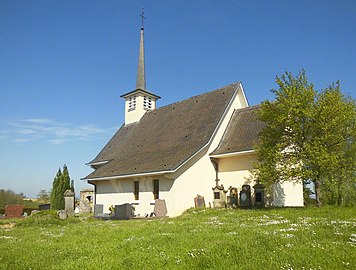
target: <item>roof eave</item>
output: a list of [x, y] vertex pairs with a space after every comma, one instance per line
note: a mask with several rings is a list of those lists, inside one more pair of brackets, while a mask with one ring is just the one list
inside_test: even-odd
[[125, 98], [137, 92], [137, 93], [141, 93], [146, 95], [149, 96], [150, 96], [157, 99], [157, 100], [161, 98], [161, 97], [145, 90], [141, 89], [136, 89], [132, 91], [131, 91], [120, 96], [121, 98]]
[[240, 156], [247, 155], [255, 153], [255, 150], [251, 149], [253, 150], [249, 150], [233, 152], [217, 154], [210, 154], [209, 156], [213, 158], [225, 158], [229, 157]]
[[107, 180], [119, 179], [136, 177], [144, 176], [148, 176], [164, 174], [171, 173], [175, 172], [175, 170], [168, 170], [164, 171], [160, 171], [141, 173], [133, 174], [117, 175], [101, 177], [87, 178], [81, 178], [82, 181], [90, 181]]

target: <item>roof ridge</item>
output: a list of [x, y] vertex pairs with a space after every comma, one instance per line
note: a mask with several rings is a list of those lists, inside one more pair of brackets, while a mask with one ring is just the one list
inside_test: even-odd
[[229, 84], [225, 86], [209, 91], [193, 96], [190, 97], [185, 99], [168, 104], [161, 107], [157, 107], [153, 110], [152, 111], [148, 111], [147, 113], [151, 113], [164, 108], [190, 100], [195, 98], [210, 94], [217, 91], [221, 91], [222, 89], [230, 87], [234, 85], [238, 86], [241, 82], [242, 81], [237, 81], [237, 82]]

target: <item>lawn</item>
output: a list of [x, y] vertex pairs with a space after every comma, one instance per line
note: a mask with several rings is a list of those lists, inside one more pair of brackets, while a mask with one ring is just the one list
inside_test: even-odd
[[38, 214], [21, 221], [0, 220], [0, 269], [157, 269], [334, 269], [355, 269], [356, 261], [356, 208], [323, 207], [325, 208], [274, 209], [252, 210], [215, 209], [189, 210], [180, 217], [150, 220], [112, 221], [103, 221], [84, 216], [64, 221], [56, 219], [49, 211]]

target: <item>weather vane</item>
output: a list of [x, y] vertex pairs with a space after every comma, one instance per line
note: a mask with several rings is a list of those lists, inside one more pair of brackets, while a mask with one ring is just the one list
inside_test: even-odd
[[144, 26], [144, 20], [146, 17], [144, 15], [144, 8], [142, 8], [142, 12], [141, 12], [140, 16], [142, 19], [142, 29]]

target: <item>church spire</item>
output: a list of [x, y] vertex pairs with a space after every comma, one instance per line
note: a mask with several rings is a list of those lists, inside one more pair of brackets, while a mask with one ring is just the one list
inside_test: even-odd
[[144, 51], [144, 27], [143, 22], [145, 18], [143, 8], [140, 17], [142, 18], [142, 22], [140, 34], [140, 44], [139, 51], [138, 68], [136, 85], [136, 89], [146, 90], [146, 85], [145, 70]]
[[156, 102], [160, 97], [146, 90], [145, 70], [144, 55], [144, 31], [143, 20], [145, 19], [143, 9], [140, 16], [142, 19], [141, 31], [140, 36], [140, 43], [139, 56], [137, 78], [136, 85], [136, 89], [120, 96], [125, 99], [125, 125], [135, 123], [140, 121], [140, 120], [145, 114], [148, 111], [154, 110], [156, 107]]

